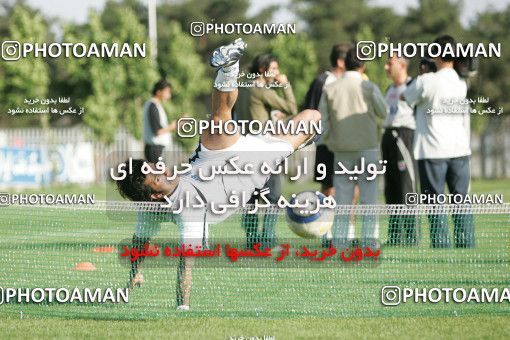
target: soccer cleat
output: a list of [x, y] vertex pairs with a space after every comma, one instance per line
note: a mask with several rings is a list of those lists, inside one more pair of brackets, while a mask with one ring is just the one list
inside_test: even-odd
[[190, 307], [186, 305], [181, 305], [177, 307], [177, 310], [180, 311], [189, 311], [190, 309]]
[[240, 58], [242, 56], [247, 45], [241, 38], [237, 38], [232, 44], [222, 46], [216, 49], [213, 53], [210, 58], [210, 65], [217, 68], [223, 68], [228, 67], [236, 63]]

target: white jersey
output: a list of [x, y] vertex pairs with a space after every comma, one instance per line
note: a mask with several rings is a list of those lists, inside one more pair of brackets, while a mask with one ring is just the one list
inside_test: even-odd
[[[201, 143], [190, 160], [192, 167], [191, 172], [179, 178], [179, 182], [177, 187], [168, 199], [173, 203], [171, 211], [178, 210], [180, 203], [187, 200], [192, 204], [197, 204], [201, 199], [206, 207], [196, 208], [186, 207], [177, 215], [170, 214], [179, 227], [182, 243], [200, 245], [206, 237], [209, 224], [223, 221], [237, 210], [229, 208], [225, 213], [219, 214], [212, 211], [212, 205], [219, 206], [223, 204], [228, 204], [231, 196], [241, 196], [244, 191], [244, 196], [248, 200], [256, 189], [262, 189], [269, 178], [269, 174], [265, 175], [260, 172], [261, 166], [265, 162], [274, 168], [294, 151], [292, 145], [280, 139], [270, 136], [259, 136], [249, 135], [241, 136], [235, 144], [228, 148], [220, 150], [208, 150]], [[202, 170], [202, 177], [210, 175], [212, 167], [228, 165], [228, 160], [235, 157], [240, 157], [234, 162], [243, 170], [247, 164], [251, 164], [254, 174], [248, 175], [239, 174], [233, 175], [216, 175], [212, 180], [203, 180], [199, 174]], [[151, 237], [159, 232], [159, 227], [155, 226], [150, 227], [146, 226], [146, 219], [142, 215], [139, 219], [137, 235], [141, 237]], [[200, 200], [194, 199], [200, 196]]]
[[[455, 70], [446, 68], [433, 73], [427, 73], [417, 77], [404, 91], [404, 96], [409, 105], [416, 105], [416, 129], [414, 143], [414, 155], [416, 160], [427, 159], [439, 159], [460, 157], [470, 155], [470, 120], [469, 105], [460, 104], [466, 98], [467, 86], [464, 80], [460, 79]], [[453, 109], [458, 109], [459, 113], [447, 113]]]
[[406, 90], [408, 84], [411, 80], [410, 76], [406, 81], [406, 82], [397, 86], [394, 84], [390, 85], [386, 93], [385, 99], [389, 108], [389, 112], [385, 119], [384, 126], [386, 128], [403, 128], [416, 129], [416, 124], [413, 109], [404, 101], [400, 99], [401, 94]]

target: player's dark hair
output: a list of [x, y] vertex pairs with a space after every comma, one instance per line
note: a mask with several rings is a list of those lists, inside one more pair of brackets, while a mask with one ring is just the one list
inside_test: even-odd
[[439, 45], [442, 51], [438, 51], [436, 46], [431, 46], [431, 54], [436, 55], [440, 52], [439, 58], [444, 61], [454, 61], [456, 57], [449, 54], [447, 54], [443, 56], [443, 51], [445, 50], [445, 46], [450, 45], [453, 49], [455, 52], [456, 48], [456, 42], [454, 38], [452, 36], [448, 35], [444, 35], [435, 39], [433, 42], [434, 43]]
[[352, 46], [350, 43], [340, 43], [333, 46], [331, 51], [330, 54], [329, 59], [332, 67], [336, 67], [337, 65], [337, 60], [340, 59], [345, 59], [347, 54], [349, 50]]
[[265, 70], [267, 70], [272, 62], [277, 60], [275, 56], [271, 54], [263, 54], [256, 56], [252, 63], [250, 69], [250, 73], [258, 73], [260, 69], [261, 68]]
[[360, 69], [364, 64], [364, 62], [358, 58], [357, 47], [352, 47], [354, 48], [349, 49], [345, 58], [345, 67], [347, 71], [351, 71]]
[[[124, 179], [116, 181], [117, 188], [122, 197], [134, 201], [151, 201], [151, 194], [155, 192], [149, 186], [144, 184], [145, 179], [146, 175], [142, 173], [141, 169], [145, 161], [141, 159], [132, 159], [132, 173], [126, 175]], [[129, 160], [126, 160], [125, 164], [128, 164]]]
[[170, 83], [166, 80], [164, 79], [162, 79], [160, 80], [154, 84], [152, 91], [152, 95], [154, 96], [159, 91], [164, 89], [168, 87], [169, 88], [171, 89], [172, 87]]

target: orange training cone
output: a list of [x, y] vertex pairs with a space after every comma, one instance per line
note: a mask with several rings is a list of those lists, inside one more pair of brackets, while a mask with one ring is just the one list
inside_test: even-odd
[[83, 271], [92, 271], [96, 270], [96, 267], [90, 262], [79, 262], [74, 268], [74, 270]]

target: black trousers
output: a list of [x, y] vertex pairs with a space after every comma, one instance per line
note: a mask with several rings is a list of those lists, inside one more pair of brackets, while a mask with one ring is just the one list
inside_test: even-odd
[[[405, 204], [405, 194], [416, 192], [416, 169], [414, 157], [412, 152], [413, 148], [414, 130], [406, 128], [394, 128], [392, 129], [386, 129], [383, 135], [381, 144], [382, 154], [382, 158], [387, 161], [384, 182], [385, 186], [384, 193], [387, 204]], [[398, 142], [399, 138], [403, 143]]]
[[[383, 135], [381, 144], [382, 154], [382, 158], [387, 161], [384, 179], [384, 188], [385, 199], [387, 204], [405, 204], [405, 197], [407, 193], [416, 193], [416, 163], [413, 156], [413, 150], [414, 130], [407, 128], [387, 128]], [[403, 244], [410, 245], [417, 244], [419, 240], [419, 231], [417, 227], [417, 217], [413, 215], [407, 215], [403, 213], [389, 216], [388, 244], [397, 245]]]
[[[334, 161], [334, 153], [329, 150], [326, 145], [318, 145], [316, 148], [316, 155], [314, 179], [315, 182], [320, 182], [322, 190], [333, 187], [333, 178], [335, 166]], [[326, 176], [320, 181], [316, 180], [317, 177], [321, 176], [317, 170], [319, 164], [324, 164], [326, 169]]]
[[145, 157], [148, 162], [155, 163], [157, 162], [159, 157], [161, 157], [164, 149], [164, 146], [160, 145], [155, 145], [145, 144], [144, 151]]

